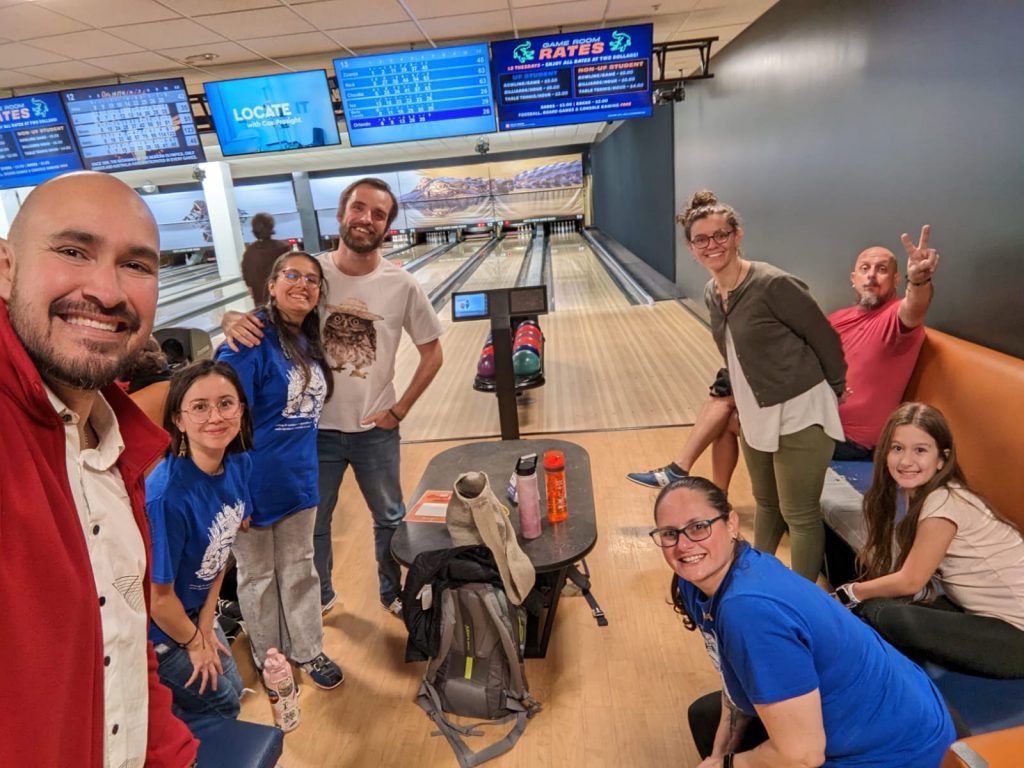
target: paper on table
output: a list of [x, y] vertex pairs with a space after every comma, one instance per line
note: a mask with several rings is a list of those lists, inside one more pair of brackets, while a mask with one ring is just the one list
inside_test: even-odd
[[446, 523], [446, 512], [448, 504], [452, 495], [452, 491], [439, 491], [427, 490], [407, 513], [404, 520], [415, 522], [425, 522]]

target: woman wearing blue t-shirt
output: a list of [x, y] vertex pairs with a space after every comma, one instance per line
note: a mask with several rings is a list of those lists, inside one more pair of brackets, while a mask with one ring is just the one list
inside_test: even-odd
[[253, 513], [251, 526], [237, 537], [233, 548], [238, 565], [239, 602], [257, 666], [261, 667], [269, 647], [277, 648], [299, 665], [319, 688], [334, 688], [344, 680], [341, 668], [324, 653], [319, 580], [313, 561], [313, 532], [318, 502], [317, 428], [323, 404], [332, 392], [333, 381], [321, 344], [318, 306], [322, 300], [323, 272], [316, 259], [303, 252], [290, 252], [275, 260], [268, 283], [268, 304], [256, 314], [263, 323], [264, 343], [235, 352], [223, 344], [216, 355], [236, 369], [249, 401], [254, 421], [253, 482], [251, 486]]
[[674, 573], [671, 597], [688, 630], [700, 629], [710, 656], [723, 678], [723, 692], [698, 699], [690, 708], [690, 727], [704, 768], [740, 766], [873, 766], [877, 768], [937, 768], [956, 733], [941, 695], [923, 672], [811, 582], [786, 568], [774, 557], [754, 550], [740, 538], [738, 518], [721, 491], [705, 478], [688, 477], [664, 487], [655, 504], [656, 529], [650, 533]]
[[249, 515], [250, 458], [243, 450], [252, 442], [252, 428], [242, 387], [231, 366], [205, 359], [177, 372], [170, 382], [163, 422], [172, 439], [168, 454], [147, 479], [146, 492], [152, 542], [152, 622], [149, 636], [155, 646], [160, 680], [172, 691], [175, 713], [186, 722], [194, 716], [211, 714], [237, 718], [242, 684], [225, 637], [216, 620], [215, 610], [229, 550], [240, 526]]

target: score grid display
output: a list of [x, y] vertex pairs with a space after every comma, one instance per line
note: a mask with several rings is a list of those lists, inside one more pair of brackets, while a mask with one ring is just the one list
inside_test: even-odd
[[357, 146], [437, 138], [496, 131], [487, 43], [333, 60], [351, 144]]

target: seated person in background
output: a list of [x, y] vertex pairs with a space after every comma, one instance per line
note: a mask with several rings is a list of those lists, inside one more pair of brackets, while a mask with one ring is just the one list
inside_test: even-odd
[[238, 529], [250, 516], [249, 486], [253, 464], [244, 447], [252, 444], [252, 423], [242, 386], [233, 370], [227, 363], [202, 360], [177, 372], [171, 382], [163, 423], [172, 440], [168, 455], [151, 474], [146, 483], [147, 507], [152, 537], [152, 620], [150, 635], [157, 656], [159, 680], [172, 691], [175, 714], [186, 722], [206, 714], [235, 719], [239, 713], [242, 681], [215, 613], [226, 562]]
[[[863, 501], [869, 541], [857, 561], [866, 580], [840, 586], [836, 595], [896, 647], [917, 661], [932, 660], [959, 671], [999, 678], [1024, 678], [1024, 542], [1019, 531], [970, 490], [958, 463], [950, 429], [939, 410], [920, 403], [906, 403], [893, 413], [883, 431], [871, 486]], [[927, 586], [934, 575], [945, 595], [919, 604], [910, 600], [919, 594], [927, 598]], [[906, 514], [899, 522], [897, 510], [905, 505]]]
[[655, 504], [656, 529], [650, 533], [674, 573], [670, 596], [687, 629], [700, 629], [710, 655], [723, 680], [723, 692], [703, 696], [691, 705], [688, 718], [703, 768], [742, 766], [873, 766], [877, 768], [937, 768], [956, 733], [942, 697], [922, 670], [837, 605], [824, 591], [787, 568], [774, 557], [755, 550], [740, 538], [738, 518], [721, 490], [702, 477], [686, 477], [662, 489]]
[[121, 373], [120, 382], [134, 402], [138, 405], [155, 424], [162, 425], [164, 416], [164, 407], [169, 387], [171, 372], [166, 355], [162, 352], [158, 340], [151, 335], [141, 350], [131, 358]]
[[[901, 402], [924, 339], [924, 321], [933, 296], [932, 278], [937, 267], [938, 253], [928, 246], [930, 227], [925, 225], [916, 246], [905, 233], [900, 237], [908, 256], [907, 276], [908, 284], [903, 300], [896, 297], [900, 279], [895, 254], [880, 246], [869, 247], [858, 256], [850, 277], [856, 299], [855, 305], [833, 312], [828, 319], [839, 335], [847, 363], [847, 391], [838, 409], [847, 441], [837, 444], [833, 458], [837, 460], [869, 460], [885, 419]], [[659, 469], [626, 475], [634, 482], [650, 487], [661, 487], [687, 474], [696, 460], [709, 445], [713, 446], [712, 464], [715, 483], [727, 491], [738, 457], [736, 442], [737, 425], [729, 406], [735, 408], [727, 382], [720, 388], [720, 374], [712, 388], [712, 397], [706, 402], [688, 439], [675, 462]]]

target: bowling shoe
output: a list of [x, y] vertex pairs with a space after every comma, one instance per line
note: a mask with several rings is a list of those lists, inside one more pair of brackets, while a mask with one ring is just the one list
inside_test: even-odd
[[648, 472], [628, 473], [627, 478], [633, 482], [651, 488], [661, 488], [675, 481], [688, 476], [688, 472], [682, 469], [673, 463], [664, 467], [652, 470]]

